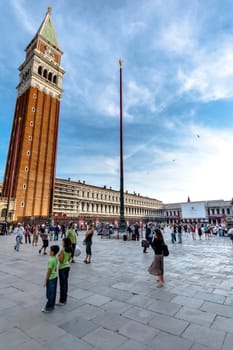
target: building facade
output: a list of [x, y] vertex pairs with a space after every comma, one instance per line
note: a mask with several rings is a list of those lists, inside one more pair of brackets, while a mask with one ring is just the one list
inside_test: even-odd
[[[101, 222], [108, 222], [118, 226], [120, 213], [120, 192], [111, 188], [94, 186], [81, 181], [73, 181], [70, 179], [62, 179], [56, 178], [55, 185], [53, 207], [53, 222], [67, 223], [72, 220], [76, 222], [80, 228], [84, 227], [87, 222], [91, 221], [97, 224]], [[200, 223], [219, 224], [233, 221], [233, 200], [214, 200], [189, 202], [191, 209], [201, 205], [203, 209], [201, 216], [189, 215], [182, 210], [188, 203], [174, 203], [166, 204], [156, 199], [143, 196], [137, 193], [128, 193], [127, 190], [124, 194], [125, 217], [127, 224], [139, 222], [141, 225], [149, 221], [162, 222], [169, 224], [177, 223], [181, 221], [185, 223], [189, 223], [193, 222]], [[0, 221], [4, 221], [6, 217], [7, 197], [2, 197], [2, 185], [0, 182]], [[21, 221], [30, 223], [47, 221], [49, 217], [43, 216], [39, 217], [29, 216], [25, 216]], [[14, 217], [15, 207], [15, 202], [12, 198], [9, 204], [10, 221], [17, 221]]]
[[[72, 217], [81, 226], [90, 220], [96, 223], [103, 222], [113, 223], [118, 227], [120, 212], [120, 192], [106, 186], [100, 187], [87, 184], [83, 181], [76, 181], [61, 179], [57, 178], [55, 182], [53, 209], [54, 221], [70, 220]], [[146, 197], [136, 193], [129, 193], [126, 191], [124, 195], [125, 218], [127, 223], [136, 221], [143, 222], [151, 220], [156, 216], [156, 212], [162, 207], [162, 202], [156, 199]]]
[[186, 213], [185, 216], [182, 210], [187, 203], [181, 203], [163, 204], [163, 213], [160, 219], [165, 222], [170, 224], [179, 222], [180, 221], [187, 223], [191, 222], [195, 222], [200, 223], [204, 222], [215, 225], [228, 222], [233, 220], [233, 200], [210, 200], [208, 201], [204, 201], [200, 202], [200, 201], [190, 203], [191, 208], [193, 207], [202, 205], [204, 210], [202, 215], [192, 215], [191, 214], [189, 218]]
[[6, 219], [10, 220], [10, 213], [9, 203], [13, 200], [15, 201], [14, 214], [14, 219], [21, 221], [25, 217], [48, 217], [52, 210], [52, 203], [55, 175], [57, 147], [60, 102], [62, 91], [62, 82], [64, 71], [61, 65], [61, 60], [62, 52], [60, 49], [53, 26], [51, 16], [51, 8], [49, 8], [40, 27], [35, 36], [26, 48], [26, 55], [25, 60], [19, 68], [20, 74], [20, 80], [17, 88], [18, 92], [5, 173], [2, 192], [2, 198], [7, 201], [6, 215]]

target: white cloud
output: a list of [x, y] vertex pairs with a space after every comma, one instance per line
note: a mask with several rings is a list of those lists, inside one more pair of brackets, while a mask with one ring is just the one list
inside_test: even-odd
[[119, 116], [119, 91], [118, 91], [116, 86], [112, 84], [109, 84], [99, 90], [99, 96], [96, 96], [95, 107], [97, 107], [99, 113], [107, 116], [114, 117]]
[[11, 0], [11, 5], [13, 8], [17, 17], [18, 17], [20, 23], [22, 23], [22, 24], [29, 33], [34, 35], [35, 33], [35, 24], [32, 20], [28, 13], [25, 9], [25, 3], [24, 5], [23, 1], [18, 0], [18, 1]]
[[114, 158], [114, 157], [111, 158], [107, 156], [103, 155], [92, 155], [94, 156], [88, 155], [89, 156], [80, 155], [76, 157], [71, 150], [73, 150], [73, 145], [70, 145], [70, 151], [68, 145], [66, 148], [67, 152], [66, 156], [60, 156], [58, 160], [57, 173], [59, 178], [59, 174], [65, 173], [71, 176], [75, 176], [76, 178], [80, 175], [93, 174], [93, 178], [96, 175], [116, 175], [119, 167], [119, 162], [118, 157]]
[[186, 201], [189, 194], [192, 200], [202, 200], [223, 198], [224, 199], [229, 199], [233, 196], [232, 188], [228, 185], [232, 183], [232, 176], [233, 166], [231, 161], [233, 145], [233, 130], [227, 129], [218, 130], [204, 127], [197, 125], [182, 125], [177, 131], [175, 139], [170, 141], [170, 149], [166, 150], [155, 145], [153, 149], [147, 149], [150, 156], [150, 165], [145, 164], [145, 169], [140, 172], [127, 173], [126, 178], [126, 186], [131, 191], [135, 191], [157, 198], [166, 202], [173, 202]]
[[229, 39], [222, 45], [214, 50], [200, 50], [193, 53], [193, 57], [192, 68], [191, 65], [187, 68], [180, 68], [177, 74], [177, 78], [181, 85], [180, 89], [180, 93], [195, 93], [194, 98], [198, 99], [204, 102], [215, 100], [228, 99], [233, 97], [233, 87], [232, 83], [233, 75], [233, 62], [232, 39]]
[[143, 31], [147, 26], [147, 24], [141, 21], [136, 21], [134, 22], [128, 23], [127, 26], [123, 27], [123, 33], [129, 36], [133, 36]]
[[148, 108], [151, 112], [155, 112], [156, 111], [155, 100], [154, 92], [149, 89], [149, 87], [139, 84], [135, 81], [134, 80], [130, 80], [127, 84], [125, 95], [125, 112], [126, 116], [130, 116], [130, 109], [133, 108], [140, 107], [144, 107]]
[[163, 49], [174, 54], [182, 54], [187, 55], [190, 51], [194, 49], [196, 40], [195, 37], [196, 34], [193, 31], [192, 18], [185, 18], [184, 20], [180, 20], [163, 27], [158, 36], [155, 40], [155, 46]]

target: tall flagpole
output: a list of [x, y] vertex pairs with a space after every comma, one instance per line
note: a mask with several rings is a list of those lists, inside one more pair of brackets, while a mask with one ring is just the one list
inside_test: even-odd
[[120, 68], [120, 216], [119, 231], [123, 233], [124, 231], [125, 233], [126, 225], [124, 213], [124, 178], [123, 159], [123, 114], [122, 85], [122, 70], [123, 62], [120, 58], [119, 62]]

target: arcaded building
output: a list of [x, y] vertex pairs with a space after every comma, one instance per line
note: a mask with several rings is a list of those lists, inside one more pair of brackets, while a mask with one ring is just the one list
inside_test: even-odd
[[[81, 226], [90, 220], [96, 223], [103, 222], [118, 224], [120, 212], [120, 192], [111, 188], [105, 187], [107, 186], [99, 187], [84, 183], [86, 181], [73, 181], [70, 179], [59, 179], [57, 178], [55, 182], [53, 209], [54, 220], [63, 221], [73, 218]], [[156, 199], [142, 196], [138, 193], [131, 193], [125, 192], [124, 197], [125, 214], [126, 222], [143, 222], [154, 219], [158, 211], [162, 206], [162, 202]]]

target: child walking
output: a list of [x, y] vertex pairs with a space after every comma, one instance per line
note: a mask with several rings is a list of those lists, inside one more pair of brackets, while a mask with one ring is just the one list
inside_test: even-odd
[[56, 256], [60, 249], [58, 245], [54, 245], [50, 247], [50, 257], [48, 261], [48, 267], [46, 275], [43, 286], [45, 287], [46, 285], [46, 292], [47, 302], [45, 306], [41, 311], [46, 313], [50, 312], [54, 309], [55, 305], [56, 296], [57, 282], [57, 267], [58, 263], [57, 258]]
[[20, 242], [21, 244], [24, 236], [24, 229], [21, 224], [22, 223], [18, 223], [16, 228], [14, 230], [15, 237], [16, 241], [16, 243], [14, 247], [14, 248], [17, 252], [18, 250], [19, 252]]
[[59, 302], [56, 303], [56, 305], [61, 305], [59, 306], [65, 305], [67, 301], [68, 285], [68, 280], [70, 268], [70, 263], [69, 263], [71, 259], [73, 249], [72, 248], [72, 244], [69, 238], [63, 238], [62, 243], [62, 248], [59, 254], [58, 253], [59, 267], [58, 273], [59, 272], [60, 292], [60, 297]]

